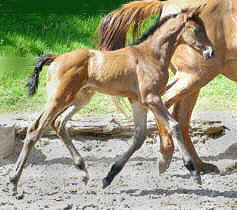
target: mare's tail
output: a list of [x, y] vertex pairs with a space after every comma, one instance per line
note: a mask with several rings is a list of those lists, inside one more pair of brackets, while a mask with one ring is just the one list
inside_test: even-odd
[[28, 87], [28, 94], [29, 96], [33, 96], [36, 92], [38, 88], [39, 79], [39, 75], [44, 65], [48, 65], [54, 61], [54, 59], [58, 56], [54, 55], [44, 55], [46, 56], [42, 56], [38, 57], [36, 62], [35, 65], [33, 74], [30, 76], [28, 82], [26, 86]]
[[129, 30], [132, 27], [133, 40], [135, 40], [144, 21], [149, 18], [153, 16], [161, 13], [163, 6], [167, 3], [162, 1], [152, 0], [144, 0], [140, 1], [133, 1], [123, 5], [118, 9], [113, 11], [103, 18], [98, 27], [95, 34], [98, 39], [98, 43], [97, 48], [100, 50], [114, 50], [125, 47]]

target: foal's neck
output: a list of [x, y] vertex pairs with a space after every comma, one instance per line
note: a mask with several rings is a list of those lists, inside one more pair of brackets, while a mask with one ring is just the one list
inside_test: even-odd
[[159, 28], [155, 31], [153, 35], [146, 40], [143, 44], [143, 47], [152, 51], [152, 53], [156, 59], [159, 59], [161, 65], [168, 65], [173, 54], [178, 44], [180, 36], [183, 31], [182, 29], [184, 28], [185, 22], [183, 18], [176, 19], [178, 17], [167, 20], [160, 28]]

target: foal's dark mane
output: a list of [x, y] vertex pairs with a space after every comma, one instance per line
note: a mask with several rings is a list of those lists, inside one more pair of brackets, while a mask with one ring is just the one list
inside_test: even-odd
[[150, 36], [160, 27], [167, 21], [172, 18], [176, 17], [179, 14], [172, 14], [167, 16], [161, 19], [163, 20], [160, 20], [160, 17], [158, 17], [154, 25], [153, 25], [149, 28], [147, 32], [146, 32], [137, 40], [131, 44], [130, 45], [130, 46], [134, 46], [139, 44], [145, 41]]

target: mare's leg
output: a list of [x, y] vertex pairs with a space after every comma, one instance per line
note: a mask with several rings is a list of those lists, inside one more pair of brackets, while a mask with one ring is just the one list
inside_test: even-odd
[[71, 155], [75, 167], [83, 171], [84, 173], [82, 177], [83, 178], [83, 182], [87, 183], [89, 179], [89, 175], [84, 161], [82, 157], [73, 144], [67, 129], [66, 126], [67, 121], [80, 109], [87, 104], [90, 100], [94, 93], [86, 93], [88, 94], [81, 95], [80, 98], [81, 99], [80, 103], [79, 103], [72, 105], [65, 110], [54, 122], [52, 126], [55, 128], [57, 134], [62, 140], [69, 151]]
[[172, 116], [162, 102], [161, 98], [158, 96], [151, 93], [145, 98], [145, 102], [153, 113], [155, 117], [157, 122], [159, 122], [163, 124], [167, 130], [168, 135], [172, 136], [177, 142], [182, 153], [182, 157], [184, 162], [185, 167], [188, 169], [192, 176], [195, 182], [196, 182], [200, 184], [201, 183], [201, 179], [199, 171], [196, 168], [192, 155], [189, 150], [183, 138], [182, 132], [178, 123]]
[[147, 122], [147, 111], [140, 103], [133, 101], [131, 103], [132, 107], [134, 120], [135, 126], [135, 132], [134, 141], [133, 143], [127, 151], [113, 164], [109, 172], [105, 178], [103, 180], [103, 188], [104, 188], [110, 185], [115, 176], [120, 172], [134, 152], [138, 150], [143, 144], [145, 140], [146, 136]]
[[219, 172], [218, 168], [215, 165], [203, 162], [201, 160], [195, 149], [190, 137], [189, 130], [190, 121], [192, 112], [199, 94], [199, 89], [198, 91], [190, 95], [185, 97], [174, 105], [173, 114], [173, 115], [179, 123], [182, 130], [184, 136], [185, 144], [187, 145], [188, 149], [191, 153], [194, 160], [197, 168], [200, 172], [204, 173], [213, 172]]
[[[174, 106], [174, 116], [180, 124], [182, 131], [184, 135], [184, 141], [193, 157], [196, 166], [198, 170], [204, 173], [211, 172], [218, 172], [218, 168], [212, 164], [201, 162], [200, 158], [195, 150], [188, 132], [191, 115], [193, 109], [196, 103], [200, 88], [205, 85], [201, 81], [197, 80], [195, 76], [186, 77], [182, 77], [173, 82], [169, 89], [167, 90], [162, 98], [165, 105], [169, 108], [172, 104], [178, 104]], [[161, 141], [161, 157], [159, 164], [162, 170], [159, 172], [164, 172], [168, 168], [170, 163], [170, 159], [172, 158], [173, 150], [172, 138], [162, 129], [160, 135]], [[162, 125], [158, 124], [159, 128], [162, 128]], [[189, 116], [187, 117], [180, 117], [182, 116]]]

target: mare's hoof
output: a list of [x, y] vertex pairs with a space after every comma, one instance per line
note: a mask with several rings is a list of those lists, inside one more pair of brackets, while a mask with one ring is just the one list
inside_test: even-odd
[[111, 183], [112, 182], [108, 182], [105, 177], [102, 181], [103, 186], [101, 187], [104, 189], [110, 185]]
[[203, 163], [199, 166], [197, 166], [199, 171], [200, 171], [201, 174], [215, 173], [218, 174], [220, 173], [220, 171], [217, 166], [209, 163]]

